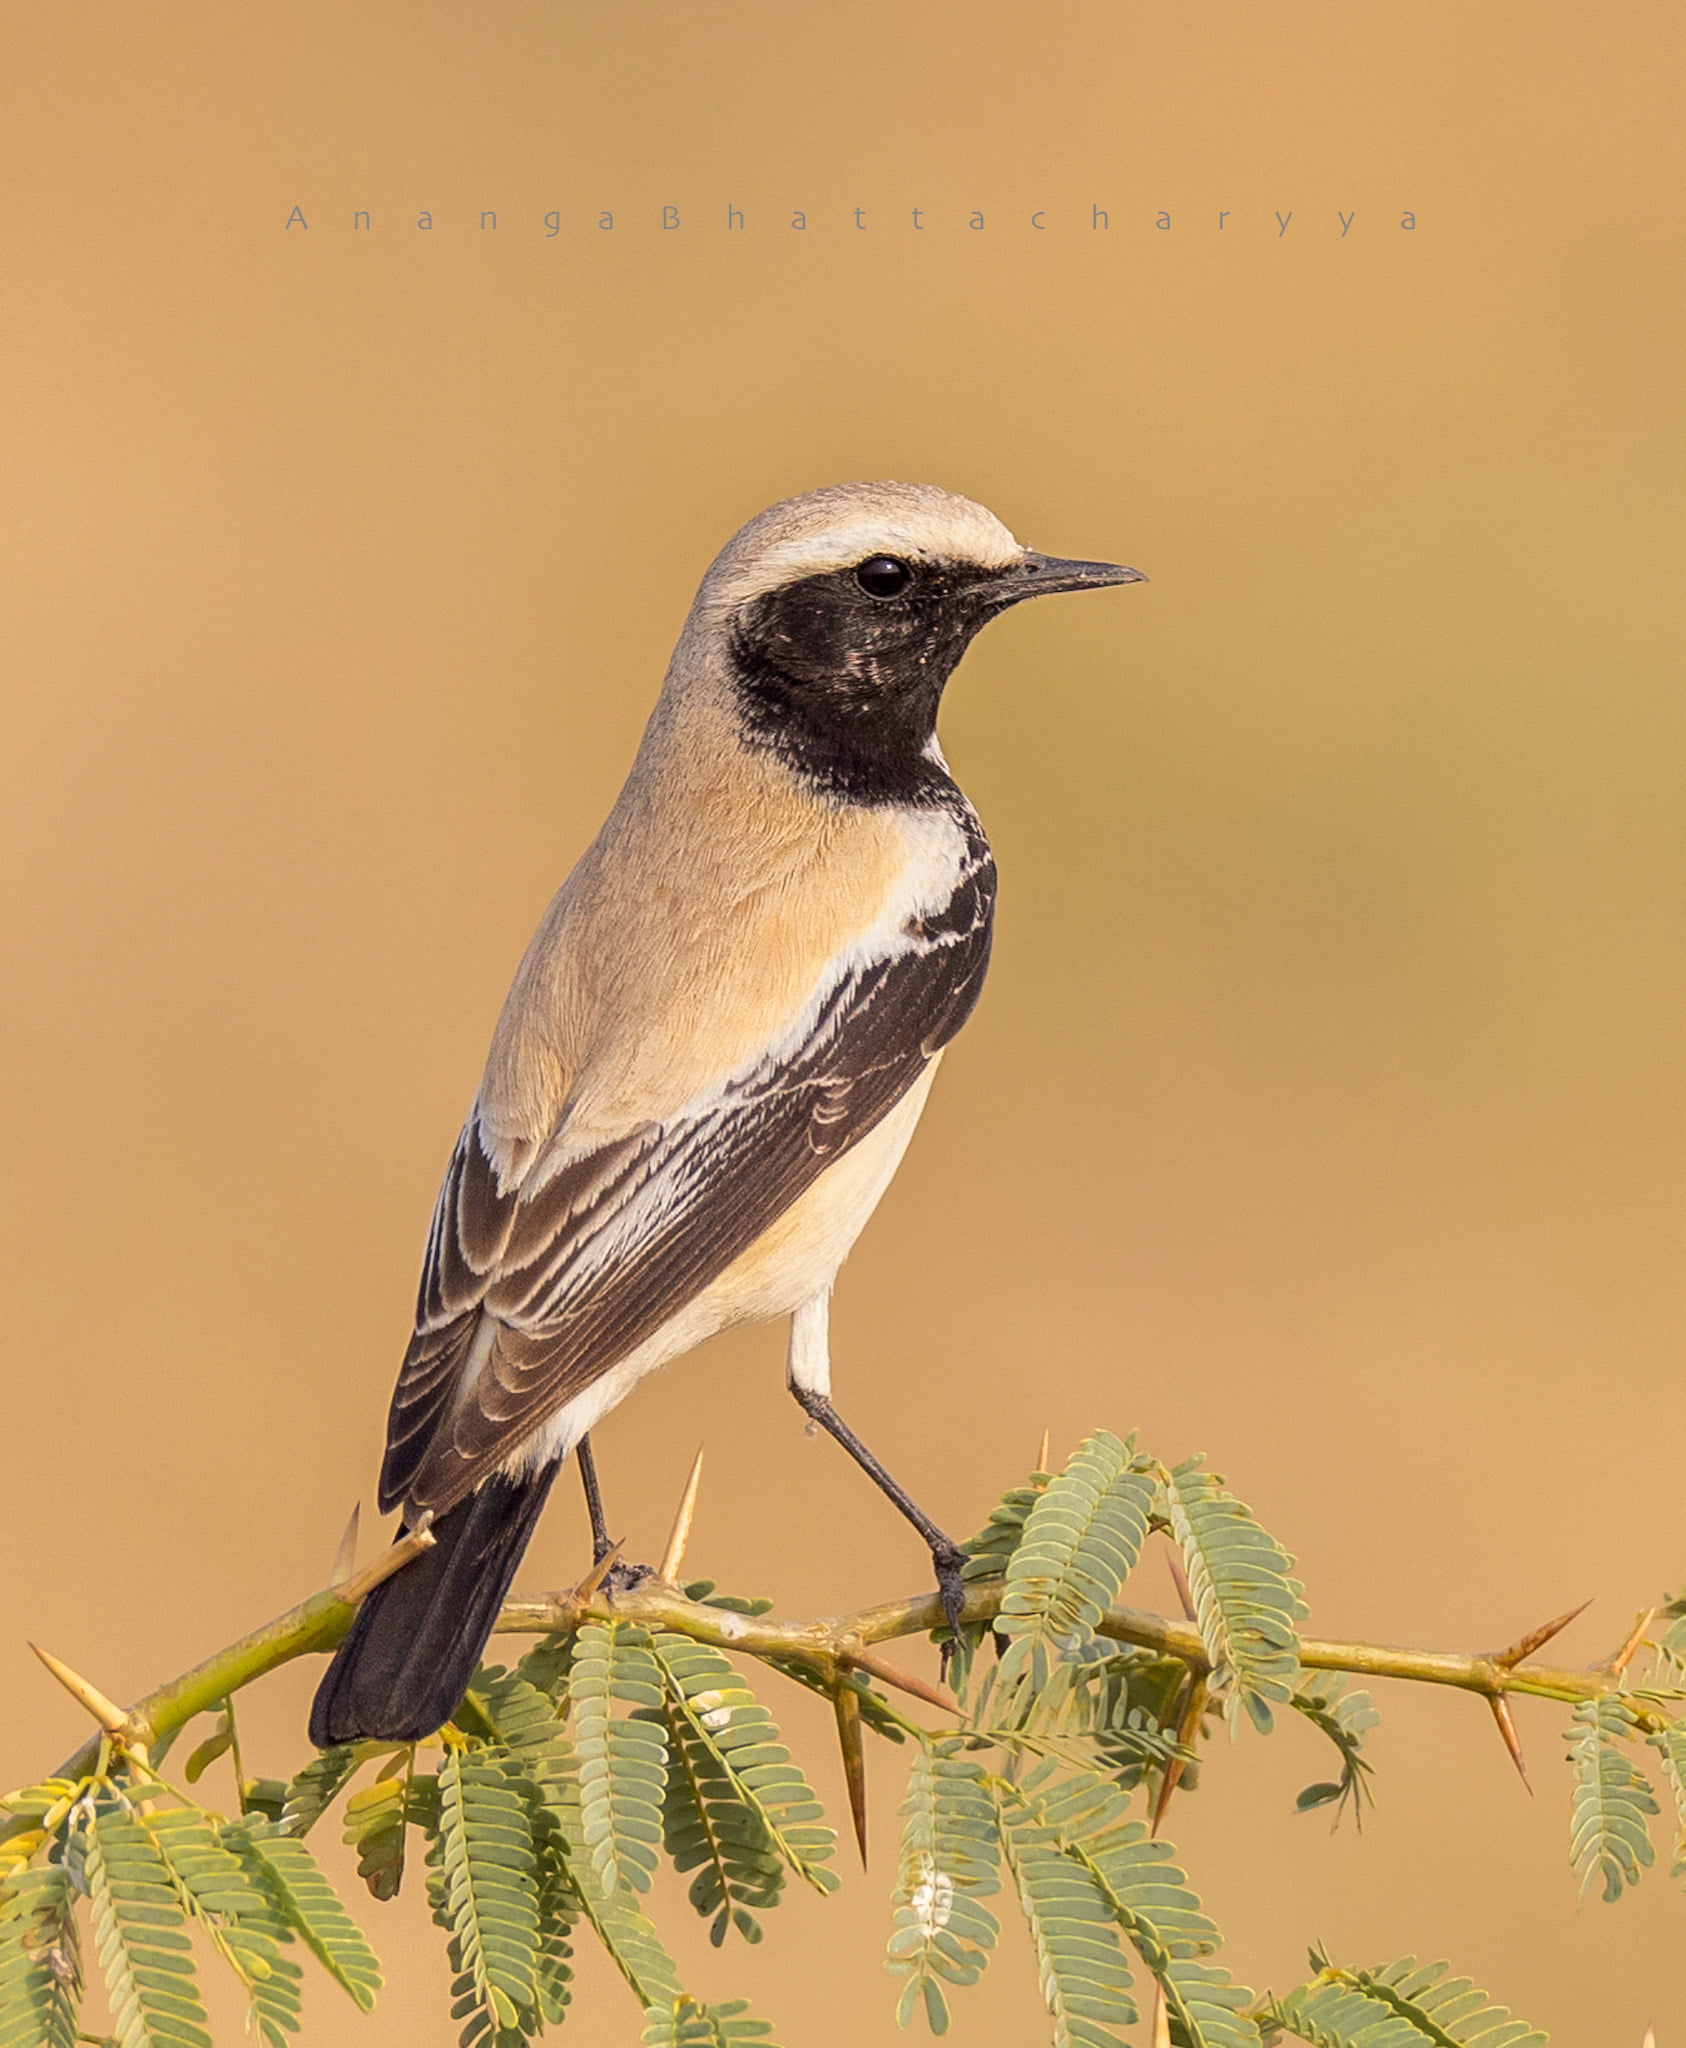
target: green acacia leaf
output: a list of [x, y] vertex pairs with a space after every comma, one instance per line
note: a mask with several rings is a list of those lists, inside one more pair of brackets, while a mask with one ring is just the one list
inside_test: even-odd
[[1363, 1752], [1365, 1738], [1381, 1719], [1367, 1691], [1348, 1691], [1343, 1673], [1320, 1673], [1306, 1680], [1292, 1697], [1291, 1705], [1330, 1741], [1340, 1760], [1340, 1778], [1334, 1782], [1310, 1785], [1297, 1796], [1296, 1810], [1304, 1811], [1331, 1804], [1336, 1808], [1336, 1822], [1348, 1809], [1361, 1828], [1364, 1805], [1374, 1800], [1368, 1783], [1373, 1770]]
[[302, 1839], [328, 1809], [344, 1784], [375, 1745], [354, 1744], [335, 1747], [318, 1754], [294, 1776], [287, 1786], [280, 1818], [281, 1832]]
[[1414, 1957], [1367, 1969], [1341, 1969], [1314, 1952], [1315, 1977], [1270, 2007], [1269, 2023], [1316, 2048], [1486, 2048], [1546, 2048], [1547, 2037], [1493, 2003], [1466, 1978], [1451, 1976], [1445, 1961], [1420, 1966]]
[[96, 1814], [87, 1830], [85, 1866], [95, 1938], [120, 2048], [212, 2048], [205, 2010], [199, 1996], [184, 1912], [167, 1864], [147, 1829], [125, 1812], [108, 1809]]
[[996, 1681], [998, 1708], [1004, 1697], [1018, 1691], [1022, 1701], [1045, 1693], [1058, 1666], [1085, 1658], [1111, 1656], [1112, 1648], [1098, 1639], [1095, 1628], [1140, 1554], [1157, 1491], [1156, 1473], [1149, 1463], [1136, 1457], [1134, 1443], [1099, 1430], [1083, 1440], [1062, 1473], [1043, 1489], [1026, 1517], [1020, 1539], [1006, 1560], [1003, 1595], [994, 1630], [1011, 1640]]
[[81, 1954], [74, 1911], [76, 1895], [67, 1870], [60, 1864], [13, 1870], [0, 1887], [0, 2048], [73, 2048], [77, 2035], [77, 2012], [83, 1985]]
[[1686, 1685], [1686, 1591], [1667, 1598], [1658, 1611], [1657, 1619], [1665, 1625], [1655, 1641], [1657, 1676], [1665, 1685], [1679, 1686]]
[[1297, 1624], [1306, 1614], [1300, 1583], [1292, 1577], [1293, 1559], [1261, 1528], [1248, 1509], [1196, 1455], [1165, 1474], [1165, 1510], [1183, 1559], [1198, 1626], [1212, 1669], [1211, 1684], [1232, 1724], [1243, 1709], [1262, 1729], [1269, 1729], [1272, 1704], [1288, 1704], [1299, 1685]]
[[991, 1511], [987, 1523], [964, 1546], [967, 1556], [962, 1576], [970, 1584], [1003, 1579], [1013, 1554], [1023, 1539], [1025, 1523], [1045, 1490], [1051, 1475], [1036, 1473], [1023, 1485], [1009, 1489]]
[[622, 1623], [590, 1623], [580, 1630], [570, 1680], [577, 1740], [582, 1823], [596, 1872], [605, 1890], [647, 1891], [656, 1865], [667, 1771], [667, 1747], [660, 1719], [615, 1716], [616, 1701], [658, 1709], [666, 1696], [661, 1671], [651, 1651], [647, 1632]]
[[536, 2006], [538, 1956], [537, 1853], [528, 1803], [506, 1770], [502, 1751], [478, 1750], [449, 1754], [439, 1772], [440, 1918], [450, 1928], [457, 1965], [492, 2028], [517, 2028]]
[[1166, 1995], [1168, 2030], [1175, 2048], [1259, 2048], [1263, 2035], [1251, 2011], [1255, 1995], [1245, 1986], [1235, 1983], [1221, 1966], [1193, 1958], [1172, 1956], [1158, 1974]]
[[208, 1816], [193, 1807], [147, 1813], [143, 1821], [177, 1884], [178, 1894], [248, 1992], [251, 2031], [270, 2048], [281, 2048], [300, 2025], [302, 1972], [280, 1949], [294, 1936], [248, 1867], [230, 1848]]
[[548, 1810], [555, 1820], [569, 1882], [588, 1923], [643, 2008], [669, 2008], [685, 1996], [676, 1965], [632, 1892], [603, 1885], [586, 1838], [580, 1786], [577, 1781], [559, 1784]]
[[346, 1910], [303, 1841], [277, 1833], [275, 1824], [250, 1819], [223, 1829], [222, 1840], [247, 1867], [286, 1926], [300, 1936], [316, 1958], [362, 2010], [371, 2010], [381, 1987], [381, 1968], [365, 1936]]
[[784, 1864], [756, 1813], [738, 1798], [732, 1781], [712, 1749], [699, 1740], [682, 1711], [668, 1709], [668, 1778], [663, 1810], [664, 1847], [680, 1875], [693, 1874], [687, 1895], [692, 1908], [711, 1923], [710, 1938], [718, 1947], [731, 1926], [750, 1942], [760, 1941], [762, 1929], [754, 1914], [775, 1906], [784, 1889]]
[[210, 1765], [231, 1749], [233, 1741], [232, 1725], [225, 1711], [211, 1734], [192, 1751], [184, 1767], [184, 1777], [189, 1784], [196, 1783]]
[[[719, 1650], [664, 1631], [653, 1638], [652, 1651], [665, 1687], [665, 1712], [682, 1740], [681, 1780], [669, 1779], [669, 1818], [685, 1840], [685, 1853], [705, 1866], [694, 1900], [700, 1909], [735, 1914], [775, 1904], [782, 1886], [781, 1862], [823, 1894], [837, 1889], [836, 1875], [825, 1867], [835, 1850], [835, 1837], [805, 1776], [793, 1762], [771, 1715]], [[706, 1873], [711, 1862], [722, 1886], [710, 1909], [699, 1901], [714, 1894]], [[752, 1919], [736, 1922], [751, 1940], [757, 1938]]]
[[1139, 1786], [1150, 1773], [1157, 1775], [1174, 1757], [1184, 1759], [1183, 1785], [1189, 1788], [1198, 1766], [1178, 1738], [1182, 1712], [1188, 1696], [1189, 1670], [1184, 1662], [1130, 1648], [1079, 1668], [1054, 1724], [1061, 1735], [1083, 1737], [1109, 1776], [1126, 1790]]
[[1098, 1910], [1119, 1930], [1164, 1991], [1172, 2037], [1183, 2048], [1258, 2048], [1258, 2028], [1244, 2013], [1253, 1996], [1210, 1959], [1221, 1939], [1174, 1859], [1174, 1851], [1135, 1817], [1129, 1797], [1117, 1784], [1090, 1771], [1069, 1769], [1015, 1789], [1009, 1798], [1042, 1849], [1058, 1854], [1076, 1876], [1064, 1879], [1068, 1894], [1082, 1896], [1086, 1910]]
[[747, 2001], [737, 2000], [705, 2005], [683, 1996], [676, 2000], [648, 2008], [641, 2040], [644, 2048], [738, 2048], [738, 2044], [757, 2043], [762, 2048], [775, 2048], [770, 2024], [749, 2014]]
[[1000, 1890], [1001, 1848], [997, 1808], [981, 1764], [960, 1752], [957, 1742], [923, 1748], [915, 1758], [903, 1807], [904, 1825], [886, 1967], [906, 1980], [897, 2009], [903, 2025], [915, 2010], [922, 2010], [933, 2033], [946, 2032], [949, 2018], [944, 1985], [967, 1987], [981, 1978], [1000, 1933], [996, 1916], [982, 1901]]
[[1648, 1782], [1624, 1746], [1642, 1732], [1630, 1704], [1614, 1692], [1582, 1702], [1573, 1712], [1577, 1733], [1571, 1730], [1569, 1756], [1574, 1776], [1571, 1810], [1571, 1863], [1581, 1878], [1583, 1895], [1595, 1880], [1602, 1881], [1604, 1901], [1614, 1903], [1654, 1860], [1648, 1820], [1660, 1810]]
[[1660, 1755], [1664, 1776], [1670, 1788], [1674, 1803], [1677, 1831], [1670, 1876], [1686, 1878], [1686, 1723], [1672, 1722], [1653, 1732], [1647, 1738]]
[[560, 1835], [546, 1827], [537, 1838], [537, 1873], [536, 1896], [538, 1941], [535, 1959], [538, 2013], [544, 2024], [559, 2025], [566, 2016], [572, 1995], [572, 1930], [581, 1912], [579, 1898], [571, 1880]]
[[405, 1868], [408, 1823], [412, 1816], [411, 1779], [414, 1751], [394, 1759], [381, 1777], [352, 1793], [345, 1803], [343, 1841], [358, 1851], [358, 1874], [373, 1897], [383, 1901], [398, 1895]]
[[525, 1675], [534, 1663], [530, 1657], [509, 1673], [494, 1665], [477, 1673], [471, 1693], [476, 1705], [502, 1745], [511, 1766], [518, 1771], [541, 1809], [549, 1806], [565, 1787], [577, 1803], [579, 1759], [556, 1700]]
[[1006, 1794], [996, 1788], [997, 1826], [1037, 1957], [1042, 1992], [1053, 2022], [1053, 2048], [1117, 2048], [1120, 2030], [1135, 2024], [1138, 2012], [1131, 1994], [1131, 1975], [1116, 1921], [1091, 1872], [1067, 1854], [1057, 1832], [1023, 1796]]
[[551, 1638], [510, 1672], [496, 1665], [479, 1670], [470, 1689], [475, 1708], [499, 1738], [504, 1775], [527, 1805], [535, 1862], [536, 1945], [534, 1950], [535, 2010], [529, 2017], [536, 2023], [559, 2024], [566, 2015], [572, 1997], [572, 1930], [582, 1911], [579, 1885], [570, 1862], [565, 1816], [578, 1842], [580, 1789], [576, 1754], [560, 1715], [557, 1698], [533, 1681], [532, 1672], [550, 1677], [562, 1692], [573, 1651], [563, 1638]]

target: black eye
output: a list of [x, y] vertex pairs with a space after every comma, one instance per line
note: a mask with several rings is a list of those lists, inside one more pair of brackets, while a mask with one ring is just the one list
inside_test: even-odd
[[900, 559], [880, 555], [862, 562], [854, 572], [857, 583], [864, 592], [877, 599], [891, 599], [901, 594], [913, 580], [914, 573], [910, 565]]

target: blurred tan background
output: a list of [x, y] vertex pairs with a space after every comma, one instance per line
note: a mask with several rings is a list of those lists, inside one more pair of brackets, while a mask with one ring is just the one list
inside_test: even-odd
[[[731, 530], [771, 499], [842, 477], [926, 478], [980, 497], [1037, 546], [1136, 562], [1148, 587], [1025, 610], [989, 631], [951, 691], [944, 742], [995, 836], [1004, 878], [996, 970], [895, 1187], [844, 1276], [836, 1332], [842, 1408], [947, 1526], [966, 1533], [1051, 1432], [1135, 1426], [1167, 1457], [1201, 1447], [1298, 1553], [1318, 1632], [1477, 1650], [1590, 1596], [1564, 1659], [1601, 1656], [1686, 1568], [1680, 1501], [1683, 1163], [1680, 15], [1662, 4], [1100, 5], [460, 4], [8, 10], [0, 224], [4, 345], [7, 1548], [0, 1628], [7, 1786], [47, 1768], [82, 1732], [23, 1645], [34, 1636], [126, 1699], [320, 1584], [351, 1502], [369, 1494], [433, 1191], [526, 935], [617, 789], [696, 579]], [[1247, 1981], [1287, 1987], [1313, 1938], [1349, 1959], [1445, 1954], [1565, 2041], [1686, 2041], [1685, 1903], [1661, 1869], [1619, 1909], [1574, 1903], [1558, 1707], [1520, 1708], [1540, 1796], [1525, 1797], [1475, 1701], [1381, 1690], [1379, 1808], [1361, 1838], [1290, 1810], [1324, 1756], [1302, 1731], [1225, 1746], [1171, 1827]], [[770, 1329], [723, 1342], [642, 1390], [599, 1434], [612, 1517], [637, 1556], [657, 1549], [694, 1445], [709, 1446], [694, 1569], [811, 1612], [911, 1590], [923, 1556], [833, 1447], [803, 1438]], [[750, 1994], [793, 2048], [896, 2039], [882, 1969], [898, 1771], [883, 1764], [876, 1868], [835, 1901], [782, 1907], [763, 1950], [685, 1951], [703, 1992]], [[305, 2039], [322, 2047], [447, 2041], [442, 1972], [419, 1899], [364, 1911], [391, 1983], [373, 2020], [312, 1984]], [[957, 2015], [956, 2041], [1004, 2048], [1040, 2038], [1034, 1971], [1016, 1939]], [[247, 1696], [254, 1767], [296, 1766], [311, 1669]], [[522, 1575], [534, 1587], [578, 1576], [585, 1521], [567, 1481]], [[611, 2048], [637, 2037], [632, 2005], [592, 1962], [572, 2035]], [[790, 1714], [835, 1803], [824, 1722]]]

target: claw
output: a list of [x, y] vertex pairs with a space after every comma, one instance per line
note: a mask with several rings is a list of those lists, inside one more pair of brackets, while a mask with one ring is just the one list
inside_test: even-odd
[[963, 1569], [967, 1559], [966, 1553], [951, 1545], [945, 1549], [932, 1548], [932, 1558], [939, 1595], [948, 1626], [948, 1635], [939, 1643], [939, 1678], [942, 1683], [947, 1684], [951, 1664], [961, 1639], [961, 1622], [964, 1606]]
[[963, 1570], [968, 1555], [956, 1547], [932, 1553], [939, 1594], [951, 1633], [958, 1639], [965, 1600]]

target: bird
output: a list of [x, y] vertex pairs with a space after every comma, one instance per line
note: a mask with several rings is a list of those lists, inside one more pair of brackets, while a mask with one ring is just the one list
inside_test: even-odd
[[780, 501], [743, 525], [704, 574], [619, 800], [547, 910], [517, 970], [432, 1216], [414, 1323], [391, 1403], [378, 1500], [434, 1542], [365, 1596], [315, 1695], [309, 1725], [315, 1745], [422, 1739], [456, 1712], [560, 1466], [578, 1451], [601, 1548], [606, 1544], [587, 1433], [648, 1375], [732, 1325], [789, 1316], [787, 1381], [796, 1400], [873, 1478], [928, 1544], [946, 1612], [958, 1617], [964, 1555], [849, 1428], [831, 1401], [828, 1308], [835, 1275], [901, 1161], [945, 1049], [974, 1009], [989, 960], [997, 874], [988, 842], [937, 741], [943, 688], [977, 631], [1021, 600], [1146, 580], [1131, 567], [1036, 553], [979, 503], [928, 484], [835, 484]]

